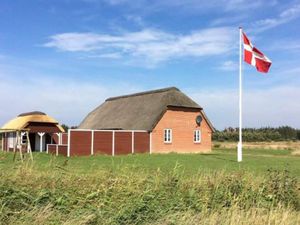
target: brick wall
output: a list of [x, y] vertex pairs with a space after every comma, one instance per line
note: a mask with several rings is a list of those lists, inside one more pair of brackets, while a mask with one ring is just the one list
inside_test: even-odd
[[[154, 129], [152, 133], [152, 153], [165, 153], [169, 152], [188, 153], [203, 152], [207, 152], [211, 151], [211, 145], [212, 131], [202, 115], [203, 119], [200, 128], [195, 121], [196, 117], [200, 114], [199, 110], [194, 109], [180, 108], [169, 108], [165, 113]], [[164, 143], [164, 129], [172, 129], [172, 143]], [[201, 130], [201, 143], [194, 143], [194, 130], [199, 129]]]

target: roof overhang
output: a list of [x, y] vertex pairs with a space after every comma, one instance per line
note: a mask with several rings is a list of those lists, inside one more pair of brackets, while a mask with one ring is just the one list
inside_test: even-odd
[[25, 132], [27, 131], [33, 133], [41, 132], [50, 133], [61, 133], [65, 132], [63, 128], [60, 125], [51, 123], [47, 126], [41, 126], [39, 125], [44, 123], [28, 123], [28, 125], [24, 128], [17, 129], [13, 128], [2, 128], [0, 129], [0, 133], [20, 132]]
[[202, 110], [203, 108], [199, 106], [199, 107], [184, 106], [172, 105], [167, 105], [167, 108], [173, 107], [171, 108], [176, 108], [181, 109], [179, 108], [187, 109], [191, 109]]
[[6, 128], [8, 129], [0, 129], [0, 133], [4, 133], [17, 132], [22, 132], [29, 131], [29, 129], [12, 129]]

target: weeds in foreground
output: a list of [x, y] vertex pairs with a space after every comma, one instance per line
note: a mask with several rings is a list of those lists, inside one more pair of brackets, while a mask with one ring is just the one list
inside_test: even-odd
[[299, 185], [296, 178], [292, 177], [287, 170], [281, 172], [274, 170], [268, 170], [266, 176], [258, 177], [245, 172], [226, 173], [223, 171], [207, 173], [198, 173], [191, 177], [185, 178], [180, 165], [176, 164], [175, 168], [167, 173], [158, 170], [154, 173], [142, 169], [134, 171], [130, 168], [124, 168], [122, 172], [117, 172], [105, 170], [100, 170], [92, 175], [79, 175], [73, 174], [65, 168], [51, 161], [48, 172], [39, 172], [28, 164], [19, 165], [14, 172], [0, 171], [0, 224], [156, 224], [193, 224], [197, 223], [210, 224], [266, 224], [299, 224], [300, 199], [299, 194]]

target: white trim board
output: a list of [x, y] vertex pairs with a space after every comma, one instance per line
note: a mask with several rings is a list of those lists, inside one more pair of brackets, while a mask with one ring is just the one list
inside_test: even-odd
[[67, 148], [67, 157], [70, 157], [70, 143], [71, 133], [71, 129], [68, 130], [68, 135]]
[[96, 130], [92, 129], [68, 129], [71, 131], [80, 131], [87, 132], [91, 131], [98, 132], [114, 132], [112, 131], [117, 132], [133, 132], [131, 131], [136, 132], [149, 132], [146, 130], [100, 130], [94, 129]]

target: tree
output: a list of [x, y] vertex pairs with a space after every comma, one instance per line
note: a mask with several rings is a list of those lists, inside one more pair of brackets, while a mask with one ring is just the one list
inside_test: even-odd
[[300, 130], [297, 130], [297, 139], [300, 140]]
[[283, 126], [281, 127], [280, 128], [279, 126], [278, 131], [284, 140], [293, 140], [297, 139], [297, 133], [296, 129], [293, 128], [288, 126]]
[[[277, 141], [296, 140], [300, 140], [300, 130], [287, 126], [280, 126], [282, 127], [274, 128], [269, 127], [257, 128], [243, 128], [243, 140], [246, 141], [250, 142], [261, 141]], [[213, 140], [216, 141], [238, 141], [238, 129], [236, 129], [229, 127], [230, 128], [226, 128], [222, 131], [216, 131], [213, 135]]]
[[62, 124], [61, 127], [66, 131], [64, 132], [68, 132], [69, 128], [70, 127], [65, 124]]

